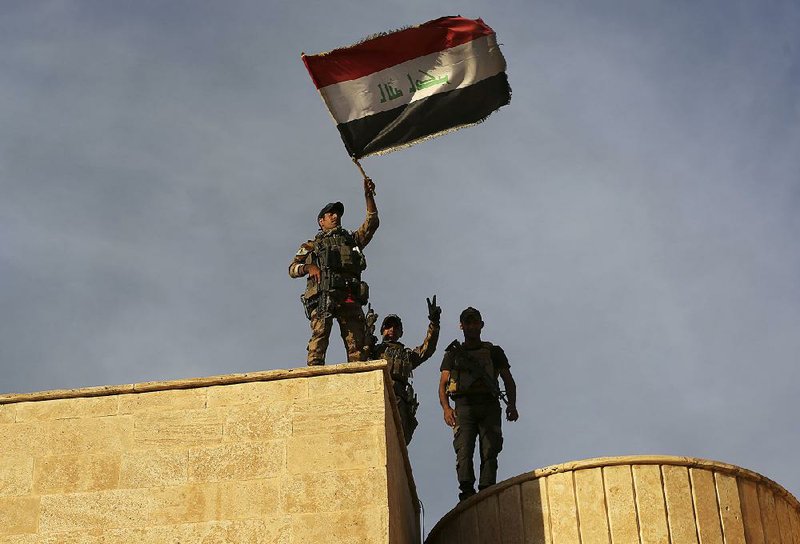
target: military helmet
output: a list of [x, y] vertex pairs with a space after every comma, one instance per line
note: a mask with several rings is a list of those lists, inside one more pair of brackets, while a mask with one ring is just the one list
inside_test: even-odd
[[392, 325], [398, 326], [402, 328], [402, 320], [398, 315], [394, 314], [388, 314], [383, 320], [380, 331], [382, 331]]
[[318, 215], [318, 220], [322, 218], [326, 213], [333, 212], [337, 213], [340, 218], [344, 215], [344, 207], [342, 202], [332, 202], [329, 203], [321, 209]]
[[477, 320], [482, 321], [482, 317], [480, 313], [475, 307], [469, 307], [461, 312], [459, 320], [463, 323], [469, 318], [477, 318]]

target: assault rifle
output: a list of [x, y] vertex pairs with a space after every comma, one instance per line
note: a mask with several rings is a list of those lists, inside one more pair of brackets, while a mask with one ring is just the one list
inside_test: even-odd
[[304, 307], [306, 316], [310, 321], [312, 313], [316, 310], [321, 318], [325, 319], [330, 318], [337, 305], [333, 298], [333, 275], [331, 271], [331, 266], [338, 262], [339, 254], [324, 246], [321, 250], [315, 253], [315, 263], [320, 271], [320, 277], [317, 287], [317, 293], [313, 297], [307, 298], [301, 294], [301, 301]]
[[332, 290], [331, 266], [336, 264], [339, 255], [331, 250], [329, 247], [323, 247], [317, 253], [317, 264], [320, 270], [320, 278], [317, 293], [317, 303], [316, 308], [319, 316], [323, 319], [327, 319], [332, 315], [331, 313], [335, 308], [335, 303], [332, 299]]
[[372, 357], [375, 350], [375, 346], [377, 345], [377, 338], [374, 333], [375, 331], [375, 325], [378, 318], [378, 315], [371, 306], [371, 304], [368, 304], [368, 310], [365, 316], [365, 341], [370, 358]]

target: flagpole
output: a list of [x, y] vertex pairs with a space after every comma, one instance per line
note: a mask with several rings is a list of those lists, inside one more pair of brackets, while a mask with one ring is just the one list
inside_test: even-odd
[[[356, 157], [352, 157], [352, 159], [354, 163], [357, 167], [365, 180], [370, 179], [367, 175], [360, 163], [358, 159]], [[373, 194], [377, 194], [377, 192], [373, 190]]]

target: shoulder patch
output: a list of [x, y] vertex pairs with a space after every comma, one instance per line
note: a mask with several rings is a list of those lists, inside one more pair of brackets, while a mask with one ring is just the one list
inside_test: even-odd
[[301, 245], [296, 254], [298, 256], [303, 257], [313, 250], [314, 246], [312, 242], [309, 241]]

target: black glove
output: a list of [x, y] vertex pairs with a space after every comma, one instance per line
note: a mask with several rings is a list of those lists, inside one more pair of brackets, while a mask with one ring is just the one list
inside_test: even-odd
[[440, 320], [441, 313], [441, 309], [436, 303], [436, 295], [434, 295], [432, 299], [433, 300], [426, 298], [428, 309], [428, 317], [431, 322], [438, 324]]

